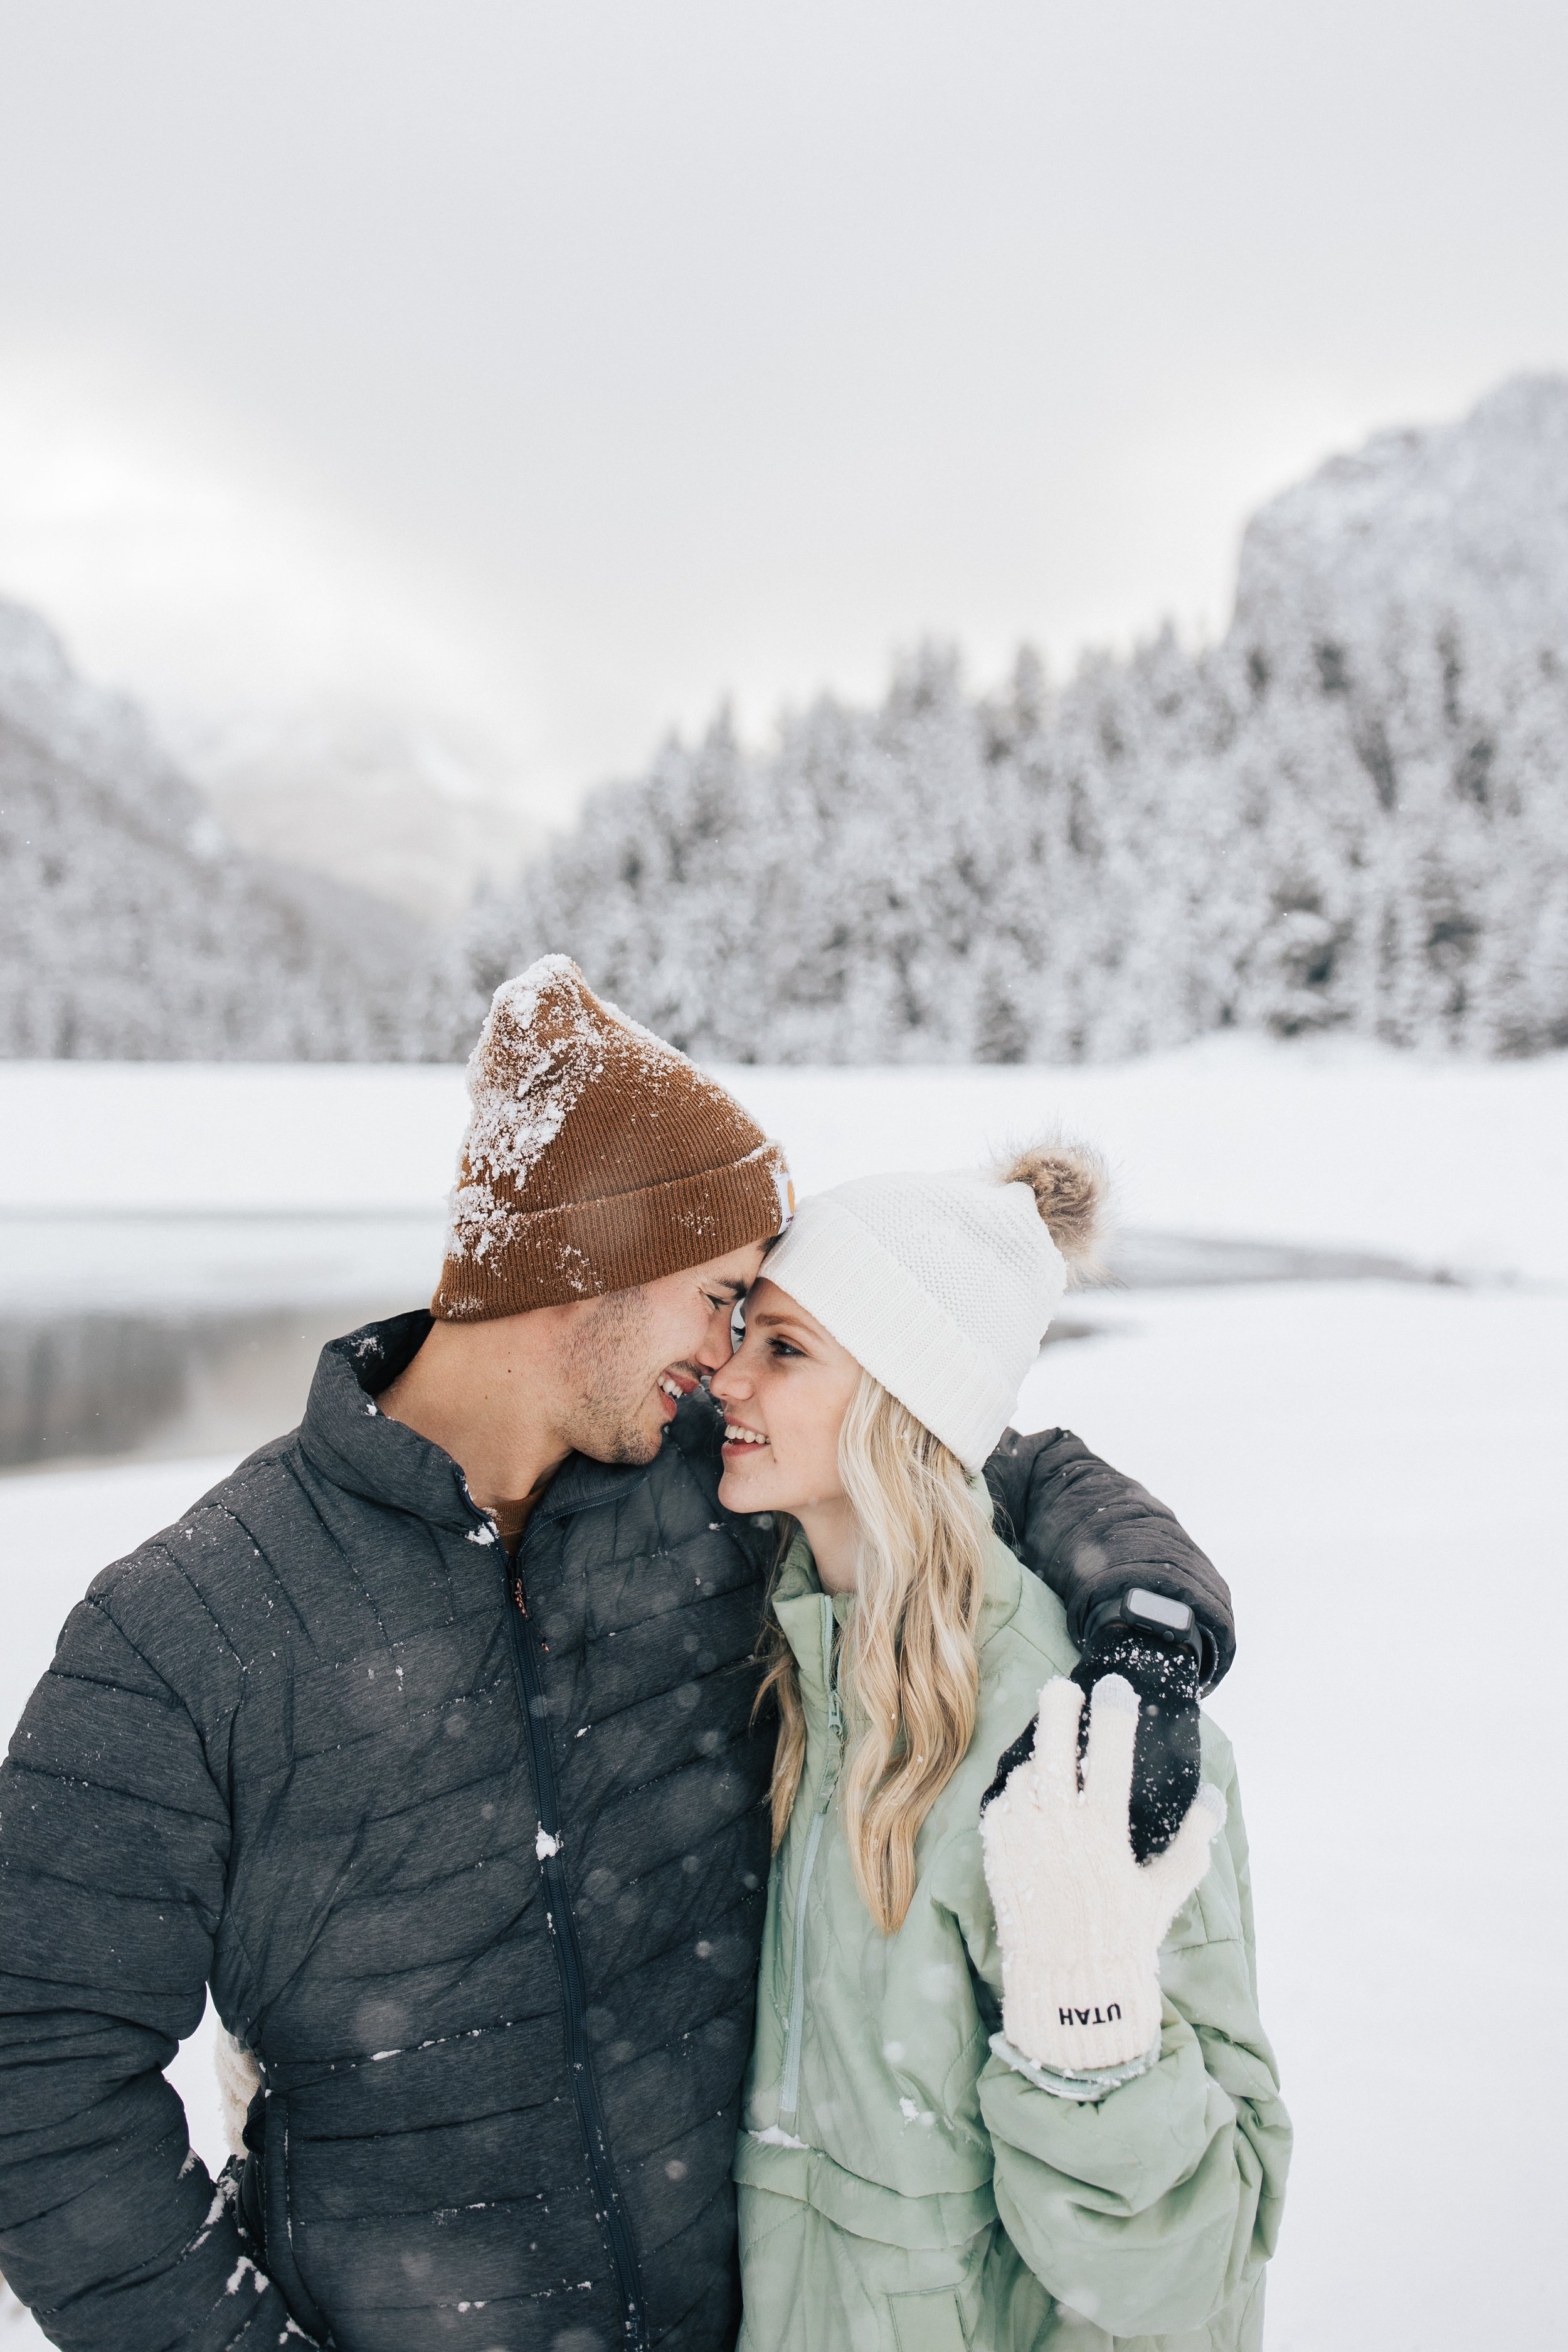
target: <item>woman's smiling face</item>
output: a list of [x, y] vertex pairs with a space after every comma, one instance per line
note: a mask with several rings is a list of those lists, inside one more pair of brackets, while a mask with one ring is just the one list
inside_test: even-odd
[[748, 1295], [742, 1346], [710, 1381], [710, 1392], [725, 1412], [726, 1429], [720, 1500], [737, 1513], [781, 1511], [798, 1517], [844, 1503], [838, 1460], [838, 1441], [844, 1417], [862, 1377], [860, 1365], [816, 1320], [764, 1276]]

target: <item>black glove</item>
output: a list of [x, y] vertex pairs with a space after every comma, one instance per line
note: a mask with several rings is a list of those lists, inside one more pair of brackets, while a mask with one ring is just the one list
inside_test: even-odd
[[[1197, 1654], [1185, 1643], [1121, 1622], [1110, 1622], [1090, 1636], [1071, 1677], [1088, 1696], [1100, 1677], [1118, 1673], [1130, 1683], [1141, 1701], [1130, 1800], [1130, 1837], [1134, 1857], [1140, 1864], [1166, 1850], [1197, 1794], [1201, 1775]], [[1004, 1788], [1011, 1772], [1032, 1754], [1037, 1727], [1033, 1722], [1001, 1758], [992, 1783], [982, 1801], [981, 1812]], [[1080, 1770], [1086, 1748], [1090, 1709], [1083, 1707], [1078, 1738]]]
[[[1134, 1857], [1140, 1864], [1165, 1850], [1196, 1797], [1200, 1782], [1200, 1733], [1197, 1698], [1199, 1660], [1188, 1643], [1114, 1621], [1089, 1636], [1072, 1678], [1088, 1696], [1100, 1678], [1115, 1673], [1128, 1680], [1141, 1701], [1130, 1805], [1130, 1832]], [[1081, 1764], [1090, 1710], [1085, 1706], [1080, 1718], [1079, 1745]]]

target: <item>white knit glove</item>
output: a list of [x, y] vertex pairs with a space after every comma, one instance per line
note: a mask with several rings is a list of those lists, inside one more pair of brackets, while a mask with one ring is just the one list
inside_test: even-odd
[[1042, 1690], [1034, 1750], [981, 1816], [984, 1869], [996, 1916], [1003, 1970], [1005, 2035], [1013, 2051], [1033, 2065], [1068, 2075], [1092, 2074], [1145, 2059], [1159, 2043], [1162, 2013], [1157, 1954], [1172, 1919], [1207, 1872], [1210, 1843], [1226, 1817], [1220, 1790], [1205, 1783], [1166, 1851], [1140, 1866], [1129, 1843], [1129, 1808], [1139, 1702], [1125, 1678], [1110, 1675], [1094, 1686], [1082, 1792], [1079, 1788], [1078, 1738], [1082, 1693], [1069, 1679], [1057, 1677]]

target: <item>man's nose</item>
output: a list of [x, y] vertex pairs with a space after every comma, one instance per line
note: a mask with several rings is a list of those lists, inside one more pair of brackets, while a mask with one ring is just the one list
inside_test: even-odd
[[714, 1317], [713, 1325], [697, 1353], [696, 1360], [706, 1370], [718, 1372], [730, 1362], [735, 1351], [730, 1324], [727, 1318]]

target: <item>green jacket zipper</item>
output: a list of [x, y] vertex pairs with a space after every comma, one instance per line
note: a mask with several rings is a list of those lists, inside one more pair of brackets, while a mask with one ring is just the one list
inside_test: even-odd
[[808, 1832], [796, 1894], [791, 1990], [780, 2098], [780, 2128], [793, 2127], [797, 2114], [805, 2007], [805, 1969], [807, 1899], [816, 1860], [843, 1761], [844, 1723], [834, 1647], [834, 1622], [831, 1597], [825, 1593], [821, 1597], [825, 1673], [828, 1690], [828, 1721], [830, 1746], [817, 1801]]
[[572, 2088], [598, 2213], [606, 2235], [622, 2305], [626, 2352], [647, 2352], [648, 2338], [639, 2262], [632, 2228], [616, 2179], [589, 2047], [585, 1974], [562, 1851], [562, 1829], [553, 1758], [549, 1740], [547, 1706], [527, 1615], [522, 1576], [513, 1572], [509, 1611], [513, 1662], [529, 1748], [536, 1807], [541, 1832], [540, 1856], [546, 1893], [546, 1916], [561, 1982]]

